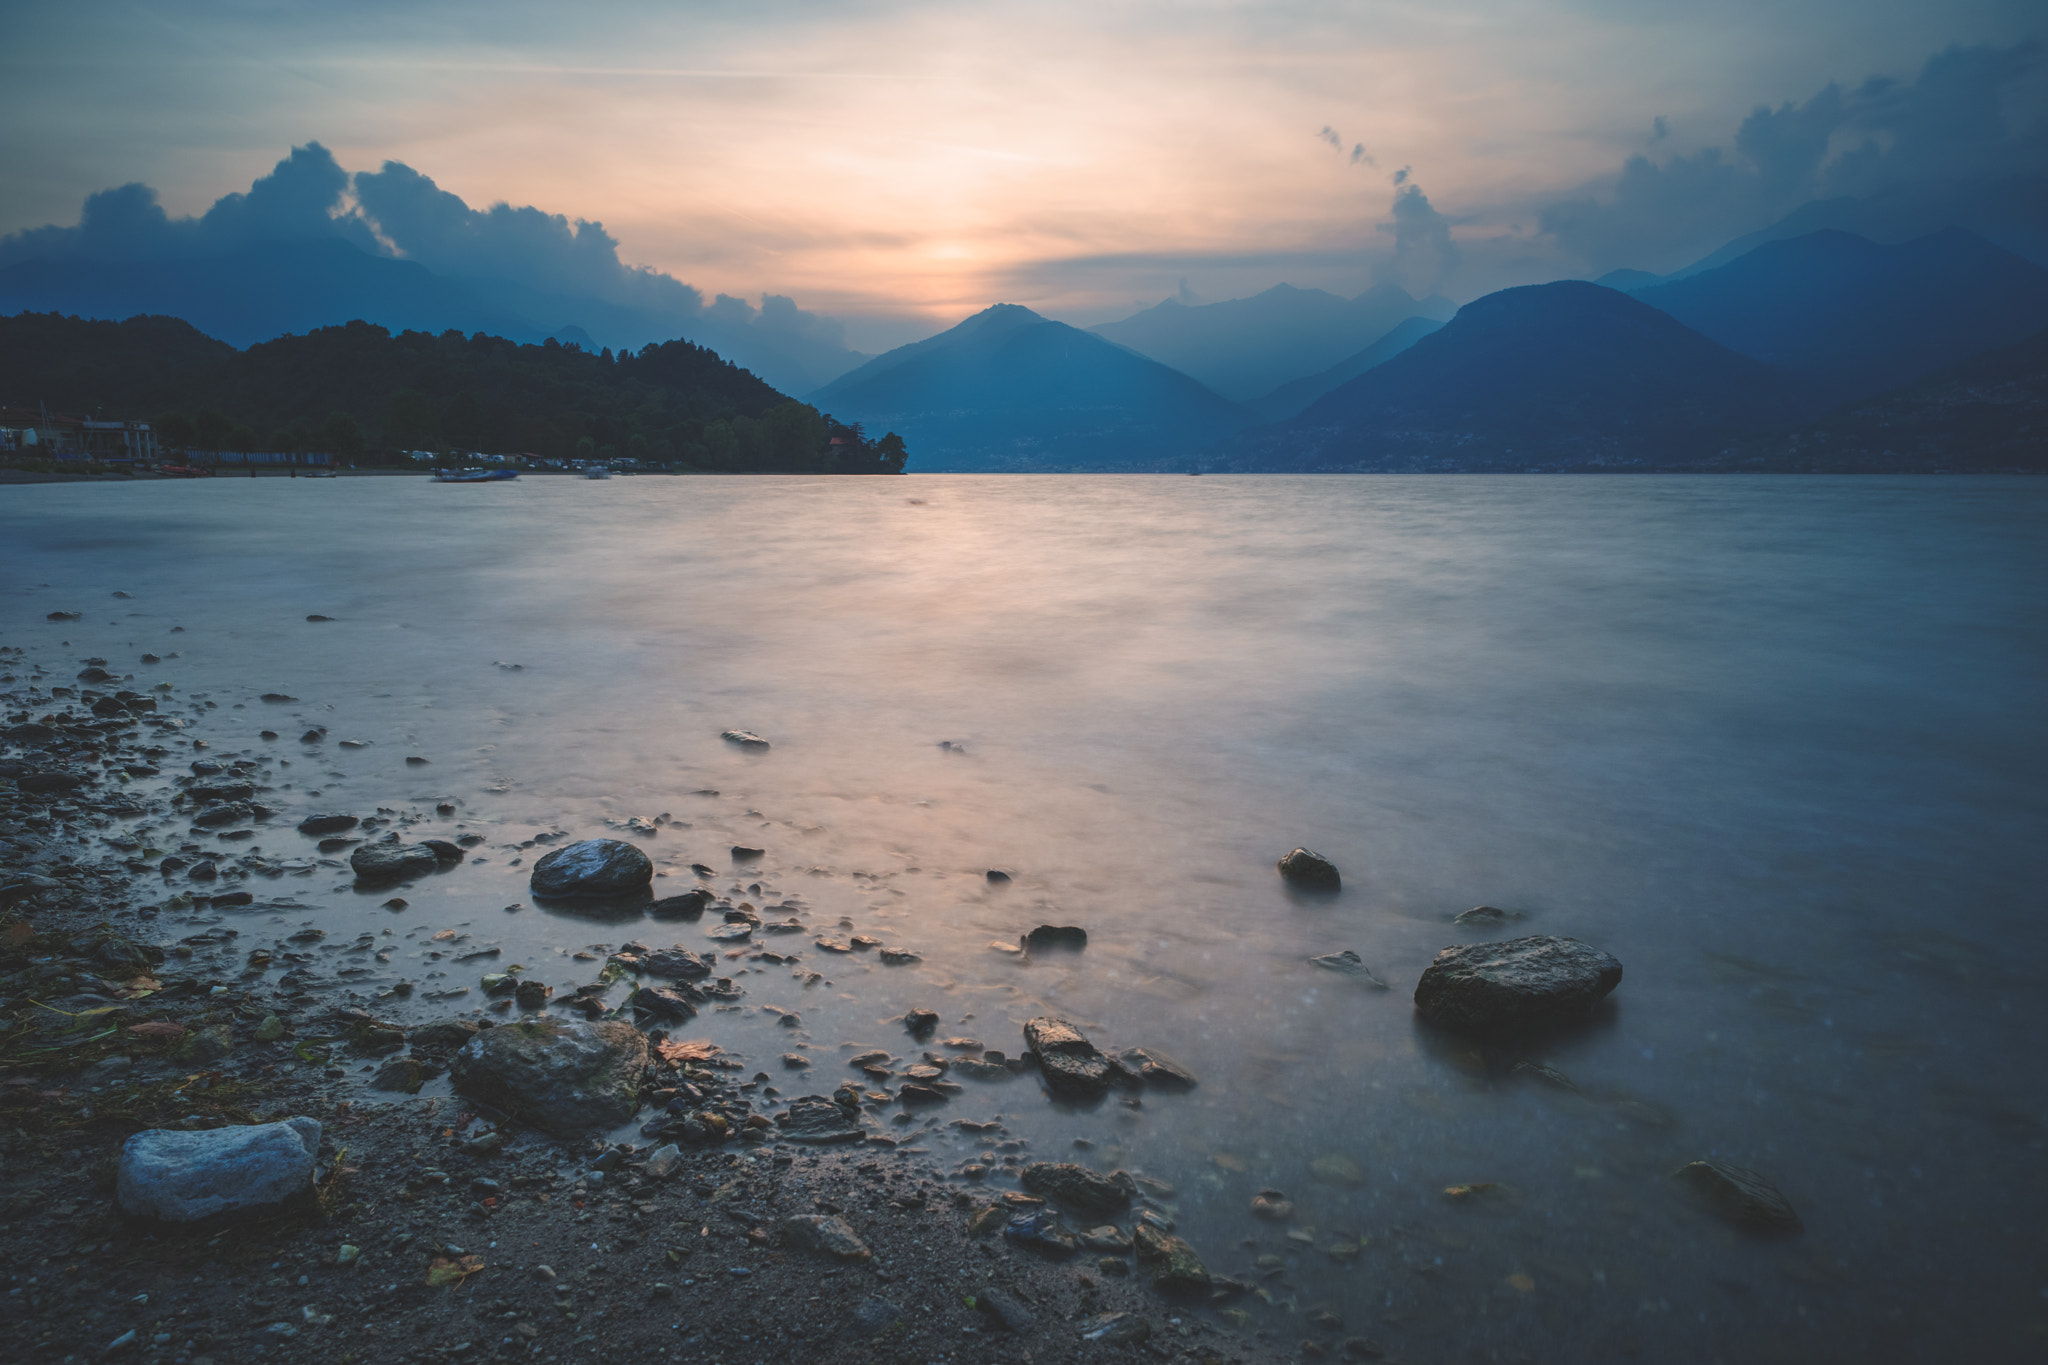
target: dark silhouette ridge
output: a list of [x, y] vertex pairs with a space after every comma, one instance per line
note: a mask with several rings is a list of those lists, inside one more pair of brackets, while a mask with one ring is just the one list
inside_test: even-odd
[[2016, 343], [2048, 324], [2048, 271], [1965, 231], [1953, 228], [1889, 247], [1846, 232], [1824, 231], [1765, 243], [1723, 267], [1633, 290], [1633, 296], [1739, 353], [1791, 370], [1812, 382], [1816, 393], [1837, 401], [1861, 397], [1912, 381], [1978, 352]]
[[1325, 395], [1295, 419], [1239, 434], [1203, 456], [1204, 466], [1246, 470], [1503, 470], [1691, 465], [1712, 455], [1734, 436], [1790, 424], [1800, 411], [1796, 386], [1787, 375], [1717, 344], [1647, 305], [1599, 285], [1570, 281], [1500, 291], [1465, 306], [1451, 322], [1392, 359]]
[[898, 473], [903, 447], [891, 434], [876, 442], [794, 400], [704, 347], [678, 340], [616, 355], [557, 344], [526, 345], [484, 333], [398, 334], [361, 321], [267, 341], [239, 351], [175, 318], [141, 316], [117, 323], [47, 313], [0, 317], [0, 406], [36, 407], [123, 419], [158, 418], [170, 443], [217, 450], [228, 427], [246, 431], [248, 449], [325, 451], [375, 457], [409, 449], [528, 453], [550, 458], [621, 458], [736, 472]]

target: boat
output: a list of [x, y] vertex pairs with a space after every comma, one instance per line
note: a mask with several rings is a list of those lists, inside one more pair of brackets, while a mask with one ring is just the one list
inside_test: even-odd
[[433, 481], [445, 483], [477, 483], [510, 481], [518, 478], [517, 472], [512, 470], [488, 470], [476, 468], [458, 470], [438, 469], [433, 476]]
[[331, 469], [309, 468], [298, 472], [297, 477], [321, 479], [330, 479], [338, 477], [337, 472]]

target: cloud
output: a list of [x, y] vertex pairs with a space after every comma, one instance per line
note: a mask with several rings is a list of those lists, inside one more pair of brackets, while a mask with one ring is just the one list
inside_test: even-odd
[[[1621, 266], [1673, 269], [1744, 233], [1763, 227], [1809, 200], [1906, 192], [1920, 185], [1928, 195], [1955, 193], [1958, 184], [2048, 172], [2048, 119], [2018, 111], [2039, 98], [2048, 52], [2039, 41], [2002, 46], [1951, 47], [1930, 58], [1911, 82], [1877, 75], [1850, 89], [1831, 83], [1805, 102], [1755, 107], [1734, 134], [1732, 150], [1713, 145], [1663, 158], [1635, 155], [1604, 183], [1543, 208], [1541, 230], [1595, 271]], [[1670, 129], [1661, 115], [1653, 124], [1652, 143], [1664, 142]]]
[[110, 261], [136, 261], [221, 255], [252, 244], [339, 237], [371, 250], [376, 246], [366, 226], [346, 211], [347, 174], [323, 145], [313, 142], [293, 150], [246, 192], [223, 195], [201, 217], [170, 219], [153, 188], [136, 182], [88, 195], [76, 227], [46, 226], [0, 238], [0, 266], [27, 259], [77, 257]]
[[1405, 168], [1392, 178], [1397, 188], [1391, 205], [1392, 221], [1379, 227], [1394, 237], [1393, 257], [1375, 268], [1376, 282], [1397, 284], [1418, 299], [1438, 294], [1458, 268], [1462, 256], [1451, 236], [1449, 221], [1433, 207], [1419, 186], [1411, 181]]
[[787, 381], [814, 387], [812, 370], [831, 369], [845, 342], [840, 321], [801, 310], [787, 295], [763, 295], [760, 307], [722, 293], [707, 307], [700, 291], [664, 273], [621, 262], [617, 242], [600, 223], [500, 202], [478, 210], [402, 162], [388, 161], [377, 171], [351, 176], [324, 146], [312, 141], [293, 150], [245, 192], [225, 194], [198, 217], [170, 219], [152, 188], [137, 182], [87, 196], [77, 226], [43, 226], [0, 238], [0, 265], [38, 258], [78, 257], [113, 262], [191, 259], [277, 243], [336, 237], [372, 254], [403, 257], [469, 287], [477, 296], [550, 328], [569, 323], [583, 326], [604, 344], [628, 347], [688, 334], [756, 367], [777, 368], [777, 358], [800, 361]]

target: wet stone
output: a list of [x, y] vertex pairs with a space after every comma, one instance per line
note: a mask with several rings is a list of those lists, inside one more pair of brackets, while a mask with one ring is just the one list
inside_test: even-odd
[[628, 895], [649, 887], [654, 872], [650, 858], [635, 845], [612, 839], [581, 840], [545, 854], [533, 867], [529, 885], [535, 896], [554, 898], [599, 898]]
[[812, 1144], [831, 1144], [862, 1141], [867, 1134], [850, 1108], [813, 1094], [793, 1100], [786, 1111], [774, 1119], [784, 1138], [794, 1142]]
[[1277, 865], [1280, 874], [1288, 883], [1301, 889], [1324, 892], [1335, 892], [1341, 888], [1341, 877], [1335, 865], [1321, 856], [1304, 848], [1297, 847], [1280, 859]]
[[1071, 1256], [1078, 1248], [1078, 1242], [1056, 1213], [1043, 1207], [1015, 1214], [1003, 1230], [1006, 1239], [1040, 1252], [1055, 1256]]
[[1460, 927], [1473, 928], [1500, 928], [1522, 917], [1519, 913], [1500, 909], [1492, 906], [1481, 905], [1460, 913], [1453, 917], [1452, 923]]
[[1066, 1020], [1052, 1016], [1040, 1016], [1028, 1021], [1024, 1027], [1025, 1040], [1048, 1084], [1056, 1092], [1087, 1098], [1097, 1097], [1106, 1092], [1115, 1074], [1113, 1066], [1078, 1028]]
[[1440, 952], [1418, 982], [1414, 998], [1417, 1012], [1426, 1020], [1443, 1028], [1472, 1032], [1526, 1029], [1571, 1022], [1584, 1017], [1620, 983], [1623, 965], [1610, 955], [1574, 939], [1547, 935], [1448, 948]]
[[1132, 1080], [1171, 1090], [1187, 1090], [1198, 1084], [1196, 1076], [1185, 1067], [1156, 1049], [1135, 1047], [1114, 1054], [1113, 1062], [1120, 1071]]
[[307, 816], [297, 824], [299, 832], [309, 835], [323, 835], [336, 833], [355, 827], [359, 821], [359, 817], [345, 813], [321, 813]]
[[1190, 1244], [1183, 1239], [1141, 1222], [1136, 1231], [1135, 1240], [1139, 1263], [1151, 1273], [1154, 1289], [1173, 1298], [1207, 1294], [1211, 1279], [1203, 1263]]
[[1263, 1189], [1254, 1196], [1250, 1207], [1253, 1215], [1269, 1221], [1284, 1222], [1291, 1218], [1295, 1208], [1294, 1203], [1281, 1192], [1273, 1189]]
[[1132, 1194], [1129, 1185], [1075, 1163], [1032, 1163], [1024, 1168], [1020, 1181], [1027, 1190], [1086, 1212], [1097, 1214], [1112, 1213], [1128, 1206]]
[[594, 1125], [614, 1125], [630, 1119], [638, 1106], [638, 1086], [649, 1056], [646, 1036], [622, 1021], [586, 1023], [543, 1017], [483, 1030], [457, 1052], [451, 1068], [457, 1092], [494, 1105], [556, 1135], [573, 1136]]
[[1312, 964], [1360, 980], [1377, 989], [1389, 989], [1388, 984], [1369, 968], [1354, 951], [1344, 950], [1339, 952], [1310, 958]]
[[392, 842], [360, 845], [350, 855], [350, 865], [356, 876], [366, 882], [394, 881], [430, 874], [439, 868], [439, 860], [433, 851], [423, 845]]

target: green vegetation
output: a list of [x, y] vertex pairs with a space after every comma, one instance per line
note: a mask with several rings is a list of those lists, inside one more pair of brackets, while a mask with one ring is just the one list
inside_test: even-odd
[[704, 347], [679, 340], [619, 353], [592, 354], [551, 341], [535, 346], [484, 335], [401, 333], [358, 321], [235, 350], [170, 317], [136, 317], [120, 323], [25, 312], [0, 319], [0, 406], [51, 409], [110, 419], [154, 419], [162, 442], [173, 449], [326, 451], [359, 462], [396, 463], [410, 450], [528, 454], [550, 459], [634, 459], [663, 467], [730, 472], [895, 473], [903, 469], [904, 443], [892, 433], [876, 441], [785, 395]]

